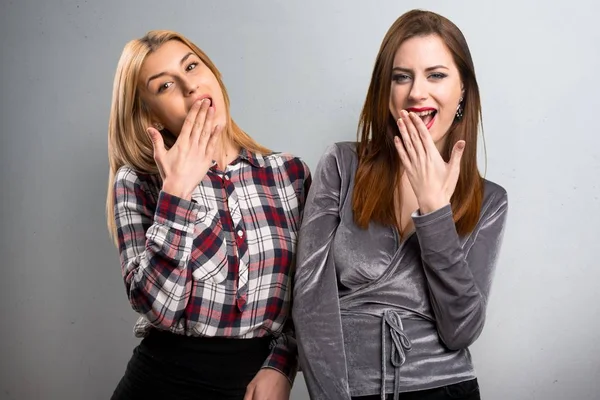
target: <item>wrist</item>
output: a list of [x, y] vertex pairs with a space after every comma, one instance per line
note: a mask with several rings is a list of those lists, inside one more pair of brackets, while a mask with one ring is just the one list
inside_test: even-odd
[[187, 200], [192, 200], [191, 192], [186, 190], [179, 185], [170, 181], [166, 180], [163, 183], [162, 190], [170, 195], [178, 197]]
[[444, 199], [438, 198], [433, 198], [419, 202], [419, 210], [421, 214], [428, 214], [442, 208], [450, 203], [449, 201]]

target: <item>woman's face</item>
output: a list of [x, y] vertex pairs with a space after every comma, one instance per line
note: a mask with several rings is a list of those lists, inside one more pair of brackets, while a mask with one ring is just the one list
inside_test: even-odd
[[393, 63], [390, 100], [389, 108], [392, 115], [397, 121], [402, 110], [413, 112], [420, 116], [427, 127], [438, 149], [442, 149], [448, 131], [454, 120], [458, 105], [462, 95], [462, 84], [459, 72], [447, 47], [440, 37], [436, 35], [429, 35], [411, 38], [403, 42], [396, 52]]
[[214, 125], [226, 126], [227, 118], [222, 90], [217, 79], [212, 72], [188, 46], [177, 40], [171, 40], [161, 45], [158, 49], [147, 56], [142, 65], [139, 76], [138, 87], [141, 98], [151, 111], [153, 122], [160, 123], [172, 133], [178, 136], [185, 119], [193, 103], [199, 99], [208, 98], [215, 110]]

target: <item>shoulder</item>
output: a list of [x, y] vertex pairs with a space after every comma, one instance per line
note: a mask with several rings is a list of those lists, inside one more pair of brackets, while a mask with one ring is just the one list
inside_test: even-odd
[[344, 158], [353, 159], [357, 158], [357, 142], [349, 141], [345, 141], [343, 142], [337, 142], [332, 144], [327, 147], [324, 153], [324, 156], [332, 155], [338, 158]]
[[508, 206], [508, 194], [505, 188], [499, 184], [483, 178], [483, 188], [484, 192], [483, 196], [482, 213], [482, 217], [488, 217], [497, 213], [500, 211], [505, 211]]
[[349, 177], [353, 175], [357, 168], [358, 163], [357, 150], [357, 142], [337, 142], [330, 145], [326, 148], [319, 161], [317, 168], [317, 173], [324, 173], [329, 174], [335, 172], [341, 177], [347, 176]]
[[266, 167], [270, 167], [286, 174], [292, 180], [304, 180], [311, 176], [310, 167], [299, 157], [289, 153], [276, 152], [262, 157]]
[[506, 189], [497, 183], [483, 178], [484, 199], [484, 203], [486, 201], [498, 202], [507, 201], [508, 195]]

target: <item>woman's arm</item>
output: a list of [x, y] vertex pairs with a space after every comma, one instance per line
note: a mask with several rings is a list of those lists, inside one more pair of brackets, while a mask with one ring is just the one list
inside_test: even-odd
[[432, 307], [436, 319], [438, 334], [447, 347], [454, 350], [468, 347], [479, 337], [484, 325], [488, 297], [503, 237], [507, 213], [508, 204], [506, 192], [498, 187], [498, 191], [482, 213], [482, 220], [477, 226], [470, 239], [462, 246], [455, 228], [451, 209], [449, 205], [425, 215], [412, 215], [421, 248], [421, 254], [424, 264], [424, 271], [427, 279]]
[[190, 295], [192, 278], [191, 271], [188, 267], [192, 246], [195, 223], [199, 213], [205, 212], [199, 204], [160, 191], [157, 202], [148, 191], [148, 183], [142, 181], [135, 172], [128, 168], [123, 168], [118, 171], [115, 181], [114, 190], [115, 201], [114, 213], [117, 229], [117, 237], [123, 277], [130, 302], [135, 311], [145, 316], [152, 325], [167, 329], [177, 323], [186, 307]]
[[339, 151], [337, 145], [332, 145], [325, 153], [316, 169], [304, 212], [303, 221], [300, 232], [293, 298], [293, 309], [292, 314], [296, 330], [300, 364], [312, 400], [327, 399], [350, 399], [345, 352], [338, 295], [336, 272], [330, 254], [331, 243], [340, 220], [339, 213], [341, 182], [338, 164], [339, 160]]

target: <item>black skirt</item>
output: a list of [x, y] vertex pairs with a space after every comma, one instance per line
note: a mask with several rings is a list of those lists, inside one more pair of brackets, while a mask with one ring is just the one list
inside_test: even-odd
[[191, 337], [153, 330], [134, 350], [123, 377], [112, 395], [111, 400], [164, 399], [243, 400], [247, 386], [260, 369], [270, 352], [269, 346], [271, 338], [240, 339]]

